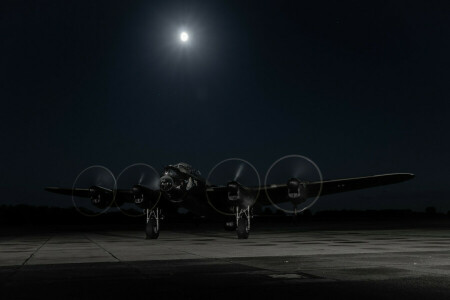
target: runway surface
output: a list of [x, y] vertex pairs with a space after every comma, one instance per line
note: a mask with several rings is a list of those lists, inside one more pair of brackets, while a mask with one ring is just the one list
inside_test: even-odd
[[279, 298], [295, 297], [328, 299], [338, 297], [378, 298], [450, 299], [450, 231], [445, 229], [374, 230], [319, 230], [311, 231], [285, 228], [278, 230], [261, 229], [253, 231], [249, 240], [238, 240], [233, 232], [206, 230], [162, 231], [159, 240], [144, 240], [142, 231], [63, 232], [4, 237], [0, 239], [0, 299], [45, 297], [50, 298], [118, 298], [142, 296], [148, 297], [205, 298], [234, 298], [238, 297]]

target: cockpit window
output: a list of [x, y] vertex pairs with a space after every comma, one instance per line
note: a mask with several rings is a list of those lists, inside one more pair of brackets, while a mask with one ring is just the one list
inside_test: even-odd
[[177, 175], [176, 171], [175, 171], [172, 169], [167, 169], [164, 171], [164, 175], [167, 175], [173, 177]]

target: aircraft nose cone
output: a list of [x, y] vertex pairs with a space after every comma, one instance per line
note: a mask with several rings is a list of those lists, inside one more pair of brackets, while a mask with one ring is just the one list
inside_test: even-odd
[[169, 176], [162, 176], [160, 179], [160, 187], [161, 191], [168, 191], [172, 189], [173, 185], [173, 179]]

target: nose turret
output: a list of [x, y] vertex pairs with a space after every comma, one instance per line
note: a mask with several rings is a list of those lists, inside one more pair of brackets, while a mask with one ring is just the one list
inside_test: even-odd
[[173, 188], [174, 184], [173, 178], [167, 175], [165, 175], [160, 178], [160, 190], [165, 192], [169, 191]]

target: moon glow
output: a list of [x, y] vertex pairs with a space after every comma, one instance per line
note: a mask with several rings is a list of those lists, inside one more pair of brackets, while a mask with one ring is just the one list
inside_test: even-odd
[[189, 36], [186, 32], [182, 32], [180, 35], [180, 40], [183, 42], [187, 42], [189, 40]]

